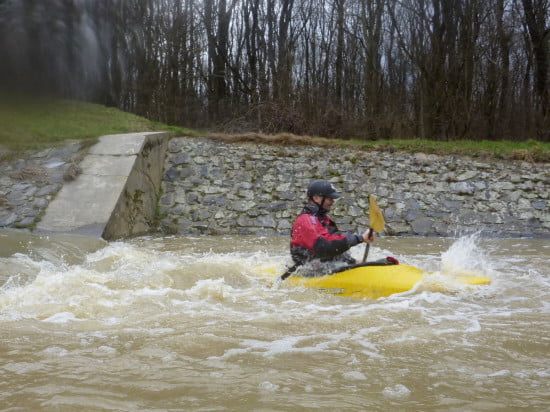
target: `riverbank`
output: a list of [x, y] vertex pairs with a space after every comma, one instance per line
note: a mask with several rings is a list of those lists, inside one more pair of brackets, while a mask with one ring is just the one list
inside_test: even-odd
[[[471, 158], [467, 156], [439, 155], [421, 153], [366, 151], [346, 148], [234, 141], [193, 137], [180, 137], [171, 139], [164, 166], [162, 193], [158, 207], [158, 230], [170, 233], [193, 234], [231, 234], [288, 235], [295, 215], [304, 203], [303, 193], [310, 179], [322, 177], [331, 180], [346, 196], [337, 203], [333, 214], [343, 230], [358, 230], [368, 226], [368, 194], [375, 194], [387, 220], [385, 233], [390, 235], [453, 236], [474, 232], [493, 237], [549, 237], [550, 227], [550, 180], [548, 164], [522, 161]], [[84, 142], [71, 142], [63, 147], [25, 153], [15, 159], [0, 163], [0, 226], [33, 230], [49, 203], [65, 183], [76, 178], [80, 172], [79, 162], [88, 150]]]

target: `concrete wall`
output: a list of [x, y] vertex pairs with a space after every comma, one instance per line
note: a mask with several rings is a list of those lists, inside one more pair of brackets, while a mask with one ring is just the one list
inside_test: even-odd
[[46, 208], [44, 215], [35, 227], [38, 232], [51, 233], [66, 233], [102, 237], [108, 240], [148, 233], [156, 227], [156, 208], [159, 197], [164, 158], [167, 148], [168, 133], [152, 133], [134, 133], [102, 136], [97, 144], [90, 148], [80, 163], [81, 172], [72, 181], [66, 182]]
[[167, 151], [168, 133], [153, 133], [147, 135], [140, 150], [136, 156], [134, 164], [125, 186], [102, 234], [103, 239], [113, 239], [144, 234], [153, 231], [157, 225], [157, 206], [161, 190], [164, 160]]
[[368, 152], [298, 146], [274, 146], [250, 143], [229, 144], [204, 138], [181, 138], [170, 140], [165, 166], [159, 210], [163, 229], [172, 233], [197, 234], [254, 234], [261, 235], [288, 234], [294, 219], [304, 203], [306, 186], [312, 178], [327, 178], [346, 195], [337, 204], [332, 214], [343, 230], [357, 230], [368, 227], [368, 194], [375, 194], [386, 218], [386, 234], [398, 235], [452, 236], [479, 231], [488, 236], [519, 236], [550, 237], [550, 178], [549, 165], [507, 161], [485, 161], [464, 157], [415, 154]]

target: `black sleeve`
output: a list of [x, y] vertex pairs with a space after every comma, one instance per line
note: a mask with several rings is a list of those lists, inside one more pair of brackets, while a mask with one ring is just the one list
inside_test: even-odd
[[348, 250], [350, 246], [347, 238], [343, 238], [339, 240], [333, 240], [329, 241], [321, 237], [319, 237], [316, 241], [313, 247], [315, 253], [318, 257], [323, 258], [331, 258], [341, 254]]

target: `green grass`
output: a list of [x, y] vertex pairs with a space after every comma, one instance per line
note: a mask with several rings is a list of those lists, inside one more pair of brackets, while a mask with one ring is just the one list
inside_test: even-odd
[[67, 140], [80, 140], [95, 139], [103, 135], [110, 134], [150, 131], [168, 131], [173, 135], [196, 134], [196, 132], [182, 128], [174, 127], [152, 121], [117, 109], [79, 101], [58, 99], [46, 97], [10, 96], [1, 95], [0, 100], [0, 145], [11, 151], [18, 152], [29, 150], [36, 150], [61, 144]]
[[[85, 102], [44, 97], [12, 96], [0, 95], [0, 150], [0, 161], [11, 155], [5, 153], [5, 149], [15, 153], [27, 150], [37, 150], [62, 144], [68, 140], [87, 140], [91, 143], [100, 136], [110, 134], [149, 131], [167, 131], [173, 136], [206, 136], [206, 133], [159, 123], [113, 108]], [[252, 132], [243, 134], [208, 134], [213, 138], [230, 142], [253, 142], [284, 146], [291, 145], [338, 147], [371, 151], [398, 151], [464, 155], [482, 158], [522, 160], [533, 162], [550, 162], [550, 144], [532, 140], [524, 142], [492, 141], [459, 141], [445, 142], [419, 139], [374, 141], [354, 140], [338, 140], [307, 136], [299, 136], [286, 133], [267, 135]]]

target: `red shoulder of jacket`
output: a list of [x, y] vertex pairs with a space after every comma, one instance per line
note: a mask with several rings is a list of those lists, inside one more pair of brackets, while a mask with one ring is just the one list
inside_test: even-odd
[[325, 222], [321, 222], [317, 216], [305, 213], [298, 216], [292, 228], [292, 235], [291, 246], [300, 246], [308, 249], [313, 250], [315, 242], [320, 238], [329, 241], [334, 241], [341, 240], [346, 237], [344, 234], [330, 233], [329, 228], [325, 227], [333, 221], [327, 216], [323, 218]]

